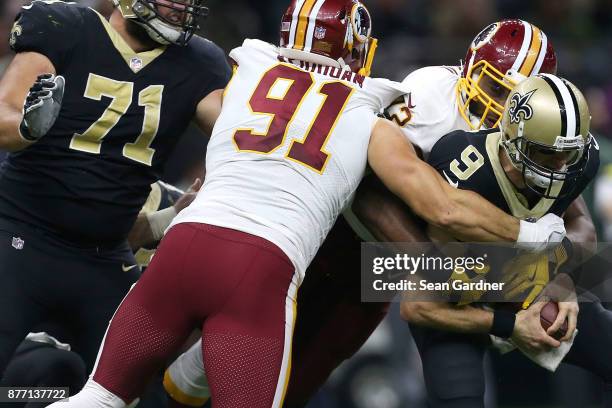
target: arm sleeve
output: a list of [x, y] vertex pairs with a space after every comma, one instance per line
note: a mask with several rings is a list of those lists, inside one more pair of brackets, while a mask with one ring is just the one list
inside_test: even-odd
[[39, 53], [46, 56], [52, 63], [57, 71], [61, 72], [80, 36], [79, 29], [82, 25], [83, 18], [77, 7], [62, 2], [48, 3], [40, 1], [35, 1], [28, 5], [23, 7], [17, 16], [9, 40], [10, 46], [16, 53], [29, 51]]
[[205, 67], [205, 69], [194, 74], [201, 76], [205, 75], [205, 80], [201, 82], [203, 85], [197, 94], [197, 101], [200, 101], [215, 90], [224, 89], [229, 81], [232, 71], [225, 53], [222, 49], [215, 44], [205, 39], [203, 50], [199, 52], [202, 63], [198, 67]]

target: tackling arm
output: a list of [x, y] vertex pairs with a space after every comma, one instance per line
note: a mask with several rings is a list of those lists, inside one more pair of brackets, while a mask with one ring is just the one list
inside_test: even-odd
[[520, 226], [519, 220], [505, 213], [474, 192], [453, 188], [430, 166], [418, 158], [414, 150], [398, 128], [389, 121], [380, 119], [376, 124], [372, 134], [368, 151], [368, 159], [371, 167], [389, 189], [407, 203], [417, 215], [429, 223], [447, 230], [455, 237], [464, 241], [495, 242], [504, 241], [515, 242], [519, 236]]
[[134, 252], [144, 246], [152, 245], [160, 241], [163, 236], [164, 231], [168, 228], [175, 216], [183, 209], [192, 203], [202, 185], [201, 179], [197, 178], [187, 191], [179, 198], [173, 206], [150, 213], [141, 212], [138, 216], [133, 226], [128, 235], [128, 241], [131, 247]]
[[23, 118], [23, 112], [24, 102], [31, 86], [36, 80], [39, 75], [56, 72], [55, 68], [49, 59], [45, 56], [39, 53], [33, 52], [23, 52], [16, 55], [4, 74], [0, 83], [0, 149], [10, 151], [17, 151], [29, 146], [32, 142], [26, 140], [20, 135], [19, 128]]

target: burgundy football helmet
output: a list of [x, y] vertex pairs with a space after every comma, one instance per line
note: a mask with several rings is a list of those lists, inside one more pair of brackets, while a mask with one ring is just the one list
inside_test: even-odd
[[[464, 62], [462, 76], [459, 82], [457, 90], [460, 113], [472, 129], [478, 129], [484, 126], [495, 127], [499, 125], [503, 110], [503, 104], [495, 100], [482, 86], [482, 79], [486, 77], [491, 78], [496, 83], [496, 87], [501, 87], [507, 90], [506, 95], [513, 89], [516, 84], [527, 77], [541, 73], [548, 73], [555, 74], [557, 69], [557, 61], [554, 49], [544, 32], [537, 27], [522, 20], [504, 20], [489, 25], [478, 34], [473, 41], [468, 51]], [[470, 107], [478, 103], [484, 105], [484, 110], [478, 121], [474, 119], [474, 115], [470, 113]], [[490, 121], [485, 122], [488, 116]]]
[[366, 7], [358, 0], [292, 0], [290, 5], [283, 17], [281, 22], [280, 39], [280, 54], [286, 58], [301, 60], [348, 69], [366, 76], [369, 75], [377, 44], [377, 40], [371, 37], [372, 23], [370, 14]]

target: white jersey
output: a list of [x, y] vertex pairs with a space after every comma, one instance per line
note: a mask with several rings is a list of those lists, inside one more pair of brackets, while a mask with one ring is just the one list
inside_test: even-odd
[[420, 148], [426, 158], [437, 141], [448, 133], [455, 130], [470, 130], [469, 126], [461, 116], [457, 98], [457, 85], [461, 74], [460, 67], [438, 66], [431, 66], [419, 69], [413, 72], [404, 79], [401, 85], [409, 91], [402, 100], [397, 101], [387, 109], [388, 114], [401, 126], [405, 134], [412, 143]]
[[[437, 141], [450, 132], [457, 130], [470, 130], [470, 127], [461, 115], [457, 98], [457, 87], [461, 74], [461, 67], [441, 66], [430, 66], [416, 70], [407, 76], [402, 82], [402, 88], [406, 90], [406, 94], [394, 101], [386, 110], [386, 115], [399, 125], [410, 142], [421, 150], [426, 160]], [[375, 241], [374, 237], [349, 208], [343, 214], [349, 224], [360, 238], [366, 241]]]
[[280, 247], [293, 262], [301, 278], [339, 214], [348, 203], [364, 174], [370, 135], [381, 110], [402, 94], [399, 83], [363, 77], [349, 71], [301, 62], [282, 62], [276, 46], [256, 40], [246, 40], [242, 47], [233, 50], [230, 55], [237, 67], [225, 95], [221, 114], [215, 125], [207, 153], [205, 182], [195, 201], [178, 215], [173, 223], [196, 222], [231, 228], [262, 237]]

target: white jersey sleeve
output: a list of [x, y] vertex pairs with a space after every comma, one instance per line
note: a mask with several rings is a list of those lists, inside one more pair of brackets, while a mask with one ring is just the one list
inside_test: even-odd
[[388, 101], [402, 93], [399, 84], [363, 77], [349, 71], [301, 62], [282, 60], [275, 46], [256, 40], [249, 40], [229, 54], [238, 66], [226, 91], [221, 114], [215, 125], [207, 153], [205, 182], [195, 201], [178, 215], [173, 223], [200, 222], [235, 229], [262, 237], [275, 244], [286, 253], [302, 276], [339, 214], [346, 206], [364, 174], [370, 135], [380, 112]]
[[402, 83], [402, 87], [406, 92], [403, 98], [395, 101], [392, 105], [387, 108], [387, 115], [400, 125], [405, 134], [412, 143], [421, 149], [426, 158], [433, 146], [441, 137], [454, 130], [466, 130], [470, 128], [460, 114], [457, 99], [456, 89], [460, 74], [459, 67], [437, 66], [419, 68], [406, 77]]

